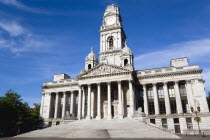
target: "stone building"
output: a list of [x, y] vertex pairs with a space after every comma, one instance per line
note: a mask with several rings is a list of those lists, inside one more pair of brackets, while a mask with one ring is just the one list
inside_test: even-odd
[[123, 29], [119, 6], [109, 5], [106, 9], [104, 15], [102, 25], [100, 29], [100, 44], [99, 61], [91, 48], [91, 51], [85, 59], [85, 64], [84, 68], [76, 78], [72, 78], [65, 74], [58, 74], [54, 75], [54, 81], [44, 83], [43, 88], [40, 115], [44, 120], [45, 124], [49, 126], [56, 125], [65, 122], [66, 112], [68, 112], [79, 119], [112, 119], [117, 118], [121, 119], [126, 118], [132, 118], [136, 110], [141, 107], [146, 115], [147, 122], [153, 123], [159, 126], [167, 128], [177, 133], [193, 132], [198, 129], [196, 121], [193, 119], [195, 115], [191, 111], [191, 107], [195, 110], [200, 110], [199, 116], [201, 117], [201, 129], [204, 131], [210, 131], [210, 115], [207, 103], [204, 82], [201, 75], [202, 71], [198, 65], [189, 65], [189, 61], [188, 58], [184, 58], [172, 59], [169, 67], [141, 70], [134, 70], [134, 57], [132, 52], [126, 42], [126, 35]]

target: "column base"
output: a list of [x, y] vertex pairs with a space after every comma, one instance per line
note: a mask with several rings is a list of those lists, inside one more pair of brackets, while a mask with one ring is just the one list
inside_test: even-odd
[[112, 118], [111, 114], [110, 116], [107, 117], [108, 120], [111, 120]]
[[118, 117], [119, 119], [123, 119], [123, 115], [119, 115]]
[[90, 120], [92, 118], [90, 116], [86, 116], [86, 120]]
[[101, 116], [96, 116], [96, 120], [100, 120], [101, 118]]

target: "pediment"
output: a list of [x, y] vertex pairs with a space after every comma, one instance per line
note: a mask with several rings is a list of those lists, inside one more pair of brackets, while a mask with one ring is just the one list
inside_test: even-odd
[[88, 77], [97, 76], [103, 75], [116, 74], [131, 72], [131, 71], [125, 68], [113, 65], [101, 63], [102, 64], [100, 64], [93, 68], [88, 71], [85, 72], [79, 75], [78, 78]]

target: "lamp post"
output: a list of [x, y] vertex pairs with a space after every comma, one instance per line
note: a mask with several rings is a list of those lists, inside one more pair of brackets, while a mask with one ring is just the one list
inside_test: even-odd
[[200, 106], [198, 106], [197, 109], [197, 111], [194, 111], [193, 107], [191, 107], [191, 112], [196, 114], [196, 117], [194, 117], [194, 120], [197, 121], [198, 127], [198, 129], [200, 137], [202, 137], [199, 123], [200, 121], [200, 117], [198, 117], [198, 113], [200, 112]]

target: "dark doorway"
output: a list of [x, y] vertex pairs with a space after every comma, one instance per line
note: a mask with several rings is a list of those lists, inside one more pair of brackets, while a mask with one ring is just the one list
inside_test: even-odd
[[112, 104], [111, 108], [111, 112], [113, 118], [114, 116], [114, 106]]
[[174, 118], [174, 123], [175, 133], [181, 133], [180, 127], [179, 118]]
[[156, 124], [155, 121], [155, 119], [150, 119], [150, 123], [155, 124]]
[[91, 68], [91, 64], [88, 65], [88, 70], [92, 69]]

